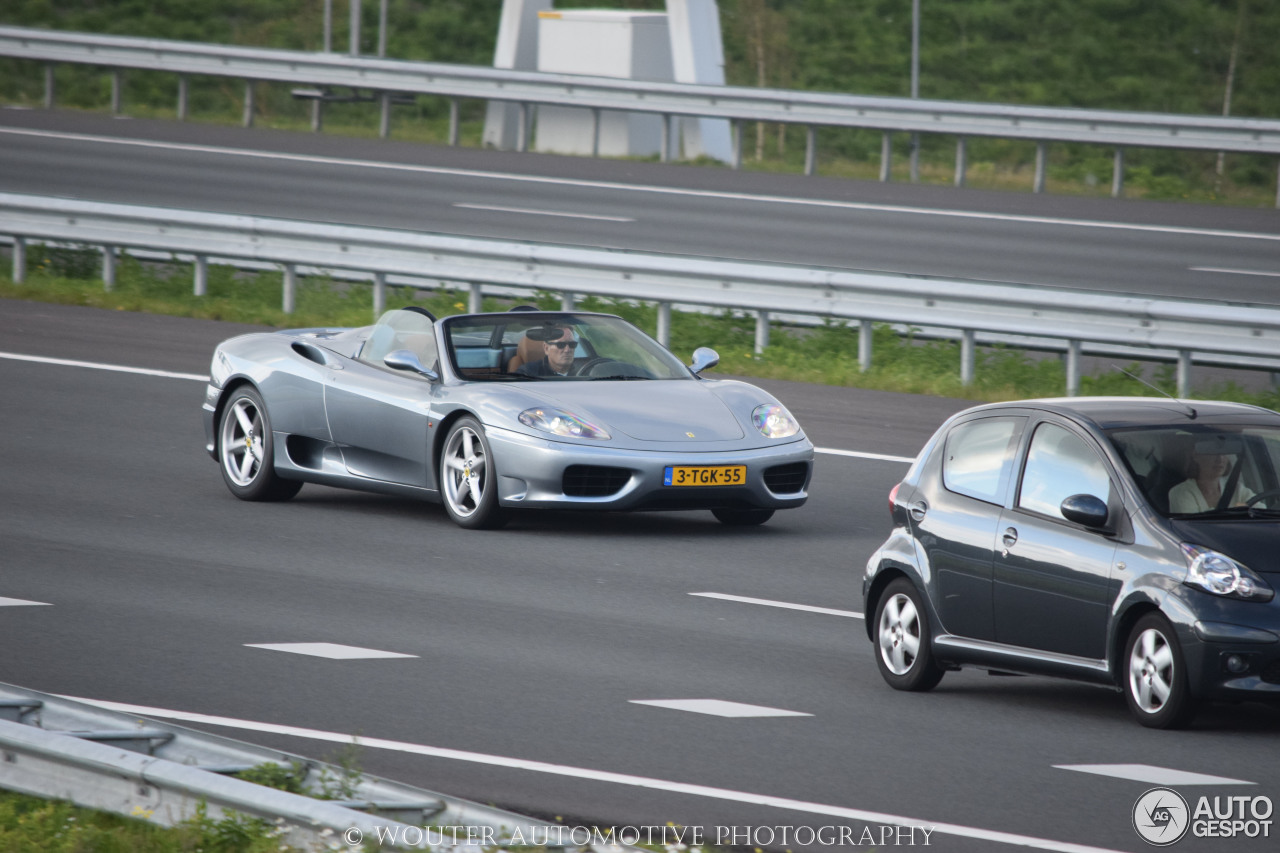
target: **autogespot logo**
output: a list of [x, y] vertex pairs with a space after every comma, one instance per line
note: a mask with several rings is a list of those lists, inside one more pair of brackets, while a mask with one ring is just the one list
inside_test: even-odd
[[1133, 805], [1133, 826], [1144, 841], [1156, 846], [1166, 846], [1176, 843], [1186, 834], [1190, 823], [1188, 806], [1184, 798], [1175, 791], [1167, 788], [1154, 788], [1144, 793]]

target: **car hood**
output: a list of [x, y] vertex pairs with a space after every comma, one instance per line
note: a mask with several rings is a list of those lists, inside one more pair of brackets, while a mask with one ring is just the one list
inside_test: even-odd
[[741, 423], [729, 406], [703, 382], [682, 380], [651, 380], [653, 381], [582, 382], [549, 383], [533, 388], [521, 385], [521, 390], [546, 399], [549, 404], [563, 407], [604, 427], [616, 435], [620, 433], [636, 440], [659, 442], [697, 442], [740, 441], [745, 434]]
[[1180, 520], [1175, 522], [1174, 526], [1182, 541], [1214, 549], [1244, 564], [1254, 571], [1269, 575], [1273, 579], [1280, 578], [1280, 553], [1276, 546], [1280, 539], [1280, 519], [1254, 519], [1234, 521], [1200, 521]]

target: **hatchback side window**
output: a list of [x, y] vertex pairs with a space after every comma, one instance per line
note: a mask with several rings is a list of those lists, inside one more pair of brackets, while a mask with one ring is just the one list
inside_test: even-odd
[[1111, 485], [1106, 465], [1096, 451], [1090, 447], [1076, 434], [1054, 424], [1044, 422], [1036, 430], [1030, 442], [1017, 505], [1022, 508], [1056, 518], [1063, 518], [1060, 509], [1061, 502], [1067, 497], [1080, 494], [1088, 494], [1110, 503]]
[[964, 423], [954, 428], [947, 437], [943, 466], [943, 482], [948, 490], [996, 504], [1002, 503], [1011, 468], [1013, 445], [1022, 419], [1008, 418], [985, 418]]

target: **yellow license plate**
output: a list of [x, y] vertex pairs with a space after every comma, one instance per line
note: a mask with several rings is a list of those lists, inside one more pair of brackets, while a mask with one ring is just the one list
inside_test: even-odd
[[743, 485], [746, 480], [747, 467], [739, 464], [734, 466], [667, 466], [664, 472], [664, 485], [689, 487], [710, 486]]

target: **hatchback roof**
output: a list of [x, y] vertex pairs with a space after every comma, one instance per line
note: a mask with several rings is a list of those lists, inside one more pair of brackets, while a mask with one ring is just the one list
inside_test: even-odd
[[1253, 423], [1268, 423], [1280, 425], [1280, 413], [1253, 405], [1222, 401], [1180, 400], [1151, 397], [1065, 397], [1024, 400], [993, 404], [981, 408], [996, 409], [1009, 407], [1042, 409], [1088, 420], [1103, 429], [1128, 426], [1151, 426], [1211, 420], [1217, 422], [1242, 420]]

